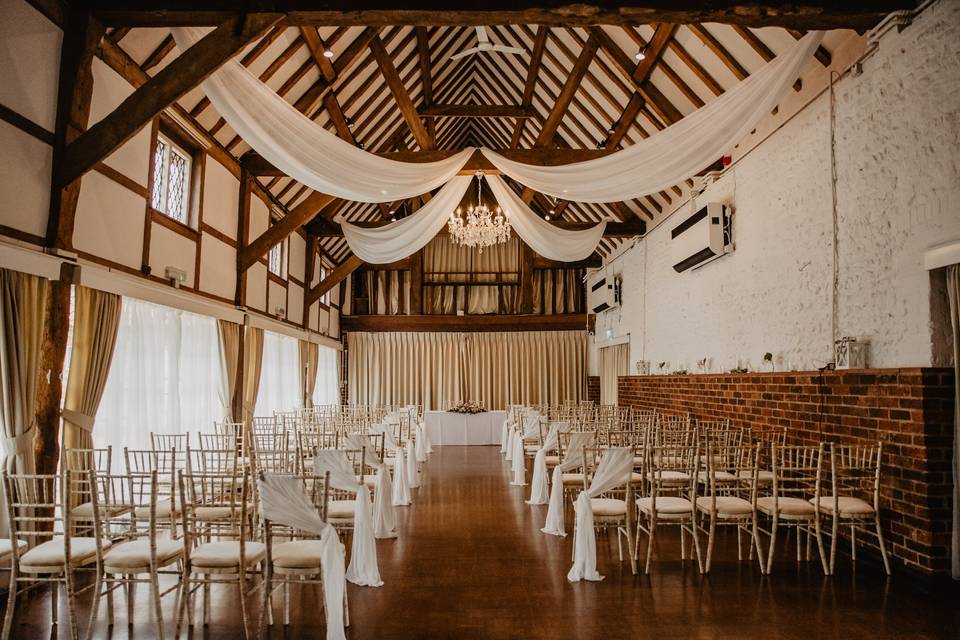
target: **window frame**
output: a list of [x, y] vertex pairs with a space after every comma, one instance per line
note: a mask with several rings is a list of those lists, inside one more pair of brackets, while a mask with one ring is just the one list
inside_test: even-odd
[[[196, 231], [199, 226], [200, 197], [202, 192], [202, 150], [193, 139], [165, 117], [161, 117], [151, 143], [149, 169], [149, 186], [147, 196], [147, 205], [150, 210], [174, 223]], [[154, 207], [154, 193], [157, 188], [156, 180], [157, 176], [157, 147], [162, 141], [168, 148], [164, 156], [165, 167], [161, 178], [163, 187], [162, 199], [164, 206], [169, 201], [169, 194], [167, 182], [169, 178], [169, 155], [175, 153], [184, 158], [187, 164], [184, 174], [184, 191], [182, 199], [182, 218], [170, 214], [165, 208]]]
[[[288, 272], [288, 267], [289, 253], [288, 249], [289, 237], [274, 245], [268, 250], [266, 258], [267, 268], [268, 274], [272, 275], [283, 280], [287, 280]], [[275, 251], [279, 253], [278, 263], [279, 273], [272, 270], [271, 259]]]

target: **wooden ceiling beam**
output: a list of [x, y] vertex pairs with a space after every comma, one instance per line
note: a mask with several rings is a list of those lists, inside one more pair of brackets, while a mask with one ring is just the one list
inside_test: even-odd
[[238, 271], [242, 273], [248, 269], [270, 250], [274, 246], [296, 231], [315, 216], [317, 212], [334, 199], [335, 196], [314, 192], [283, 217], [272, 224], [268, 229], [242, 249], [238, 259]]
[[[912, 9], [916, 4], [910, 0], [800, 0], [787, 4], [763, 0], [746, 3], [742, 0], [716, 0], [706, 3], [689, 0], [632, 0], [617, 2], [613, 0], [594, 0], [578, 3], [567, 0], [491, 0], [476, 9], [452, 8], [450, 4], [432, 0], [408, 0], [402, 8], [386, 8], [383, 2], [348, 0], [264, 0], [255, 4], [258, 10], [285, 12], [290, 25], [364, 26], [369, 25], [403, 25], [464, 26], [506, 24], [541, 24], [557, 26], [622, 25], [640, 25], [654, 22], [687, 23], [716, 22], [754, 27], [779, 26], [801, 30], [846, 28], [865, 29], [873, 27], [890, 12], [900, 9]], [[106, 26], [127, 27], [157, 27], [177, 25], [210, 26], [238, 16], [234, 0], [214, 0], [172, 3], [168, 0], [99, 0], [92, 6]]]
[[434, 105], [421, 107], [419, 113], [422, 118], [441, 118], [445, 117], [462, 118], [511, 118], [524, 119], [538, 117], [535, 112], [530, 106], [488, 104], [480, 105], [432, 104]]
[[558, 128], [591, 63], [599, 47], [599, 41], [591, 35], [585, 44], [573, 67], [570, 71], [557, 99], [538, 136], [535, 146], [543, 148], [552, 144]]
[[[540, 76], [539, 71], [550, 27], [546, 25], [540, 24], [537, 29], [530, 55], [530, 61], [524, 86], [521, 104], [527, 107], [531, 107], [537, 83]], [[514, 149], [518, 148], [526, 122], [525, 120], [519, 120], [515, 126], [510, 147]]]
[[174, 60], [119, 105], [115, 110], [91, 127], [65, 148], [61, 186], [68, 184], [81, 176], [134, 135], [153, 118], [205, 79], [251, 41], [260, 36], [284, 17], [280, 14], [253, 14], [244, 20], [235, 19], [222, 24]]
[[453, 331], [463, 332], [490, 331], [588, 330], [588, 314], [531, 314], [514, 315], [505, 314], [489, 315], [466, 315], [462, 316], [448, 315], [353, 315], [341, 317], [340, 330], [347, 332], [355, 331], [422, 332]]
[[421, 149], [427, 150], [432, 148], [432, 142], [420, 117], [407, 89], [402, 80], [392, 59], [379, 37], [374, 37], [371, 41], [369, 47], [379, 66], [381, 72], [403, 116]]
[[316, 285], [308, 290], [304, 297], [304, 307], [308, 308], [325, 294], [338, 284], [342, 282], [352, 273], [362, 265], [363, 261], [357, 257], [352, 255], [339, 265], [338, 265], [322, 280]]

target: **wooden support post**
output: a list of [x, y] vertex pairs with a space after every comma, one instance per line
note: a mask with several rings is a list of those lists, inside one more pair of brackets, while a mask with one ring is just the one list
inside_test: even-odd
[[410, 257], [410, 308], [409, 313], [412, 315], [419, 315], [423, 314], [423, 248]]
[[529, 314], [533, 313], [533, 284], [534, 262], [534, 252], [529, 246], [521, 241], [520, 268], [520, 314]]
[[249, 231], [249, 219], [253, 178], [245, 168], [241, 167], [239, 194], [237, 244], [237, 264], [236, 285], [235, 304], [240, 307], [245, 306], [247, 277], [242, 260], [247, 248], [247, 242]]
[[44, 334], [40, 357], [36, 403], [37, 432], [34, 441], [34, 459], [37, 474], [55, 474], [57, 470], [59, 461], [63, 388], [66, 382], [63, 376], [69, 329], [71, 285], [75, 282], [78, 271], [75, 264], [62, 263], [60, 279], [50, 283], [44, 323]]
[[[244, 414], [243, 407], [243, 392], [245, 381], [245, 347], [247, 325], [244, 324], [240, 326], [240, 337], [239, 344], [235, 387], [231, 405], [231, 409], [233, 421], [237, 422], [242, 420]], [[245, 432], [243, 436], [245, 442], [247, 442], [247, 436]]]
[[90, 16], [70, 11], [69, 22], [75, 26], [65, 31], [62, 49], [53, 155], [52, 188], [46, 240], [49, 247], [71, 250], [76, 209], [80, 191], [80, 180], [68, 184], [62, 179], [66, 148], [85, 131], [88, 123], [93, 85], [91, 64], [104, 32], [103, 26]]
[[[312, 285], [314, 271], [316, 263], [318, 242], [318, 236], [309, 233], [307, 236], [304, 278], [304, 289], [303, 293], [305, 301], [306, 295]], [[303, 309], [302, 325], [305, 329], [308, 328], [310, 313], [310, 307], [304, 304]]]

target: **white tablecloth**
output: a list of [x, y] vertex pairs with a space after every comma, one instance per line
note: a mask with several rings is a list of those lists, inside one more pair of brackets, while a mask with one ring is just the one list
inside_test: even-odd
[[502, 424], [506, 418], [506, 411], [492, 411], [476, 414], [461, 414], [442, 411], [427, 411], [423, 414], [428, 436], [432, 445], [500, 445]]

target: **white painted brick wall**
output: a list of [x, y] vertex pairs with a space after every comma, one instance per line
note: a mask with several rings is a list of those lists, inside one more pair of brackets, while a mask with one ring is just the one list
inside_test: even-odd
[[[677, 275], [671, 268], [669, 232], [690, 208], [679, 211], [608, 266], [624, 276], [624, 307], [598, 319], [598, 340], [609, 327], [615, 337], [630, 333], [631, 361], [668, 362], [666, 368], [695, 370], [698, 359], [710, 358], [709, 371], [728, 370], [740, 362], [759, 370], [763, 352], [775, 353], [777, 368], [810, 369], [831, 361], [832, 232], [828, 94], [824, 93], [738, 162], [697, 200], [699, 204], [714, 201], [734, 203], [736, 252], [698, 270]], [[924, 250], [960, 235], [960, 0], [939, 0], [903, 32], [886, 35], [877, 53], [865, 62], [862, 76], [845, 76], [836, 86], [840, 288], [838, 324], [839, 334], [870, 337], [872, 367], [927, 366], [931, 361], [930, 275], [922, 268]]]

